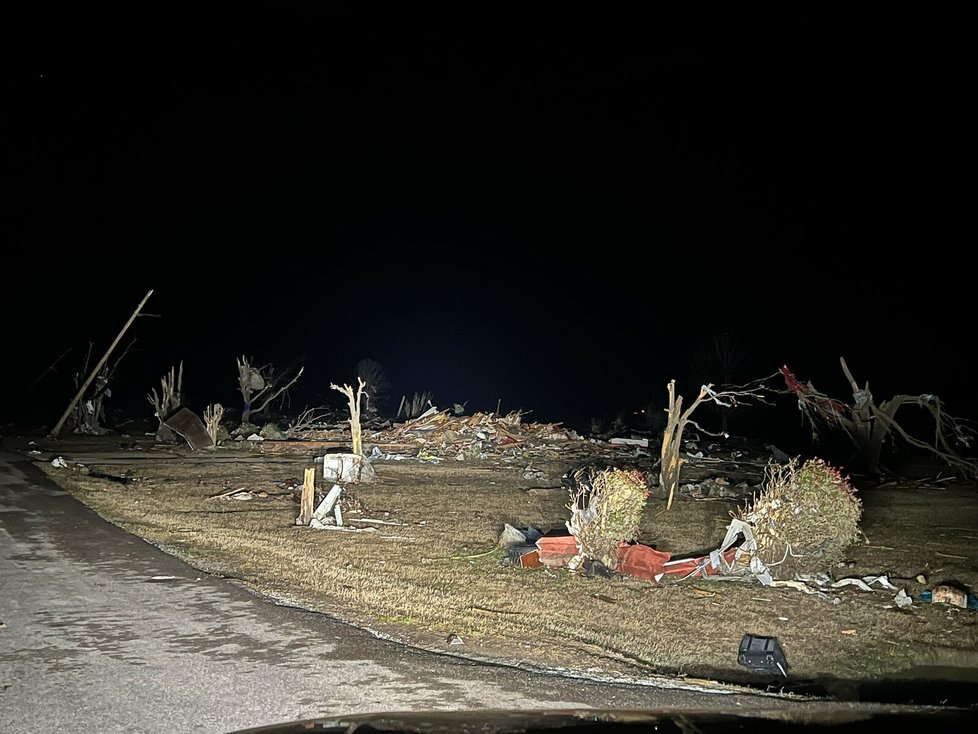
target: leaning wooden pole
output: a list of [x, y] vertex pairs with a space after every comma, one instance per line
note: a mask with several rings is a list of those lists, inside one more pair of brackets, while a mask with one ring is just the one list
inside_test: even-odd
[[113, 342], [84, 382], [53, 429], [48, 435], [49, 438], [57, 438], [65, 422], [73, 409], [107, 361], [111, 353], [121, 340], [124, 335], [139, 314], [141, 310], [154, 291], [150, 290], [143, 298]]

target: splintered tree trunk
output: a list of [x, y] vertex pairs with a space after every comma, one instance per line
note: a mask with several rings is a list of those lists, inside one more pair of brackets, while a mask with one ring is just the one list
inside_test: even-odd
[[712, 402], [722, 408], [729, 408], [749, 399], [759, 399], [760, 394], [757, 387], [732, 390], [715, 391], [712, 384], [702, 385], [696, 397], [684, 411], [682, 396], [676, 396], [674, 379], [668, 383], [669, 404], [667, 414], [667, 426], [664, 432], [660, 457], [660, 487], [668, 492], [667, 511], [671, 507], [679, 480], [681, 467], [684, 461], [680, 454], [683, 433], [686, 426], [690, 423], [698, 430], [708, 435], [727, 435], [712, 433], [691, 419], [693, 412], [704, 402]]
[[360, 420], [359, 411], [351, 419], [351, 444], [352, 452], [358, 456], [362, 456], [362, 430]]
[[344, 394], [347, 398], [350, 415], [349, 421], [351, 429], [351, 446], [352, 452], [358, 456], [362, 456], [362, 431], [360, 419], [362, 399], [366, 385], [362, 378], [358, 377], [358, 388], [355, 394], [351, 386], [344, 384], [342, 387], [331, 383], [330, 388], [336, 390]]
[[218, 440], [220, 429], [220, 424], [224, 411], [223, 406], [219, 403], [206, 406], [204, 413], [204, 421], [206, 430], [212, 441], [215, 448], [218, 444]]
[[660, 474], [660, 487], [668, 493], [667, 509], [671, 509], [675, 490], [678, 484], [680, 474], [680, 470], [683, 460], [680, 453], [683, 423], [682, 418], [682, 396], [675, 396], [675, 380], [671, 380], [668, 385], [669, 401], [667, 425], [663, 435], [661, 451]]

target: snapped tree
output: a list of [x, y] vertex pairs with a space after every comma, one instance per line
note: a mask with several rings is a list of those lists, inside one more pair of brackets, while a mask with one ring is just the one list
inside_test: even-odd
[[362, 456], [362, 430], [360, 421], [362, 400], [366, 386], [362, 378], [358, 378], [359, 387], [355, 393], [352, 387], [346, 384], [340, 386], [334, 383], [330, 385], [331, 389], [338, 391], [347, 397], [350, 415], [351, 441], [352, 453], [358, 456]]
[[284, 395], [289, 388], [296, 383], [303, 373], [304, 367], [300, 368], [294, 376], [289, 377], [289, 370], [278, 372], [272, 363], [259, 367], [254, 367], [248, 357], [242, 356], [237, 359], [239, 389], [243, 402], [241, 423], [250, 423], [251, 417], [264, 412], [275, 399]]
[[217, 446], [220, 433], [221, 422], [224, 412], [223, 406], [219, 403], [215, 403], [207, 406], [204, 411], [203, 417], [206, 430], [212, 441], [214, 446]]
[[675, 491], [679, 481], [681, 467], [685, 460], [681, 455], [683, 432], [689, 424], [706, 435], [728, 437], [726, 433], [707, 430], [691, 418], [694, 411], [705, 403], [712, 403], [722, 408], [730, 409], [753, 402], [766, 402], [763, 381], [757, 381], [745, 386], [723, 389], [718, 391], [713, 389], [713, 383], [702, 385], [698, 395], [684, 411], [682, 395], [676, 395], [674, 378], [667, 385], [669, 400], [667, 411], [667, 424], [663, 434], [660, 456], [660, 487], [668, 493], [667, 509], [671, 509]]
[[160, 420], [156, 439], [169, 442], [177, 438], [163, 422], [181, 407], [183, 403], [182, 383], [183, 371], [183, 362], [181, 362], [178, 370], [172, 366], [169, 372], [161, 378], [161, 394], [157, 394], [155, 387], [147, 396], [147, 400], [154, 409], [154, 415]]
[[171, 367], [169, 372], [160, 379], [162, 395], [158, 395], [154, 387], [147, 396], [148, 402], [153, 406], [155, 414], [161, 422], [165, 419], [182, 405], [182, 388], [183, 362], [181, 361], [179, 368]]

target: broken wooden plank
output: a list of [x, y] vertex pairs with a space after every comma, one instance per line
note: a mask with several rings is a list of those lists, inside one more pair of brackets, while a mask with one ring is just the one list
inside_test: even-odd
[[240, 492], [244, 492], [245, 488], [243, 487], [233, 489], [217, 494], [209, 496], [207, 499], [221, 499], [229, 497]]
[[316, 529], [356, 533], [373, 532], [377, 532], [377, 528], [371, 527], [357, 528], [349, 526], [338, 526], [325, 524], [319, 521], [314, 518], [309, 527]]
[[313, 518], [313, 507], [315, 496], [315, 476], [316, 472], [314, 467], [304, 469], [304, 479], [302, 489], [299, 519], [299, 523], [303, 525], [309, 524]]

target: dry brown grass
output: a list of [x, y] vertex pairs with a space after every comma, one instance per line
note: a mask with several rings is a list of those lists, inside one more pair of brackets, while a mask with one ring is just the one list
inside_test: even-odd
[[[301, 478], [304, 464], [246, 463], [195, 466], [145, 462], [111, 469], [114, 474], [130, 470], [140, 480], [124, 485], [44, 465], [48, 475], [108, 519], [207, 570], [238, 578], [257, 591], [354, 622], [411, 644], [538, 667], [597, 668], [609, 676], [656, 670], [702, 676], [743, 677], [735, 662], [739, 639], [746, 633], [779, 636], [795, 677], [874, 678], [906, 668], [914, 658], [937, 646], [978, 651], [978, 631], [972, 612], [916, 603], [909, 612], [883, 608], [893, 596], [846, 591], [832, 595], [840, 602], [752, 584], [698, 580], [659, 585], [630, 578], [600, 579], [542, 569], [526, 570], [505, 565], [495, 545], [503, 523], [547, 529], [562, 527], [567, 516], [565, 491], [539, 496], [528, 494], [520, 471], [506, 465], [378, 463], [379, 482], [352, 489], [364, 516], [402, 524], [381, 526], [374, 533], [346, 534], [294, 526], [297, 510], [290, 493], [274, 482]], [[644, 514], [639, 537], [677, 555], [708, 550], [718, 545], [735, 503], [682, 501], [668, 513], [664, 501], [651, 499]], [[270, 497], [246, 502], [207, 498], [235, 486], [269, 493]], [[876, 564], [872, 551], [856, 548], [857, 563]], [[566, 467], [547, 466], [552, 487]], [[445, 637], [453, 632], [466, 643], [449, 649]]]

